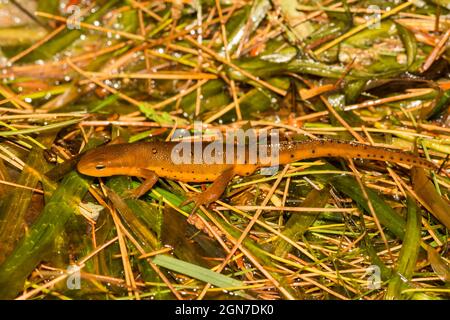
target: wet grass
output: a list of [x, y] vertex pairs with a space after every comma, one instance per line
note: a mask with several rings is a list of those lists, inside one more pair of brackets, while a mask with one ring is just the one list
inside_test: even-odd
[[[450, 298], [448, 245], [450, 225], [449, 178], [450, 131], [449, 127], [450, 83], [450, 24], [445, 1], [429, 1], [418, 7], [411, 2], [361, 1], [301, 1], [296, 8], [291, 1], [201, 1], [202, 6], [186, 1], [74, 1], [83, 17], [78, 29], [60, 1], [27, 1], [19, 8], [11, 2], [0, 6], [0, 50], [0, 299], [204, 299], [446, 299]], [[81, 153], [119, 137], [129, 142], [171, 139], [177, 128], [194, 134], [194, 121], [203, 121], [200, 131], [212, 141], [218, 132], [241, 129], [278, 129], [286, 140], [334, 138], [411, 151], [435, 163], [440, 169], [435, 172], [393, 163], [355, 159], [323, 158], [293, 163], [268, 176], [257, 173], [248, 177], [236, 177], [216, 203], [191, 215], [192, 206], [179, 207], [189, 192], [201, 191], [205, 186], [161, 179], [150, 192], [139, 199], [126, 199], [126, 192], [142, 182], [132, 177], [89, 178], [76, 172], [75, 165]], [[81, 281], [77, 291], [72, 286], [80, 275]]]

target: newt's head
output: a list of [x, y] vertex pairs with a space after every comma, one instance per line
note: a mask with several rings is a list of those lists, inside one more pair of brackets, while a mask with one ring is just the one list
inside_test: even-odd
[[104, 177], [116, 175], [126, 175], [129, 170], [124, 159], [127, 155], [126, 150], [122, 150], [118, 147], [121, 145], [110, 145], [108, 146], [103, 146], [90, 151], [83, 155], [77, 165], [77, 168], [79, 172], [85, 175], [99, 177]]

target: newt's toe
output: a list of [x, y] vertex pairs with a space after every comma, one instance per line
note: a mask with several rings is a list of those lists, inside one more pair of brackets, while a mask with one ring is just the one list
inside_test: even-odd
[[192, 211], [193, 214], [201, 205], [207, 206], [211, 203], [210, 199], [207, 198], [204, 193], [190, 193], [190, 194], [187, 199], [180, 204], [180, 207], [183, 207], [191, 203], [194, 203], [194, 207]]

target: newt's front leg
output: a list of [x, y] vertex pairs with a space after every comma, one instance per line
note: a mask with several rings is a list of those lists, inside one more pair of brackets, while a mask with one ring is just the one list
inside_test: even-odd
[[142, 184], [138, 187], [134, 189], [127, 191], [125, 197], [128, 198], [134, 198], [136, 199], [140, 197], [149, 191], [159, 179], [158, 175], [153, 171], [145, 169], [137, 169], [136, 176], [138, 176], [145, 179]]
[[190, 197], [182, 203], [181, 202], [180, 208], [192, 202], [194, 203], [194, 207], [192, 213], [196, 211], [201, 204], [207, 206], [218, 199], [219, 199], [225, 190], [228, 184], [235, 175], [233, 168], [230, 168], [221, 173], [221, 174], [212, 184], [207, 190], [201, 193], [196, 194]]

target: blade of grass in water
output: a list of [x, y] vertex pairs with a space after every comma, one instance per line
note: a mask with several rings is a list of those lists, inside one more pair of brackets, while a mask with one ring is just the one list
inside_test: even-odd
[[9, 299], [14, 298], [23, 287], [25, 280], [37, 265], [45, 258], [45, 254], [53, 243], [55, 236], [61, 232], [70, 216], [78, 213], [78, 205], [81, 199], [87, 191], [89, 187], [89, 183], [74, 172], [64, 178], [60, 185], [53, 194], [49, 202], [45, 206], [41, 214], [37, 220], [30, 228], [28, 232], [19, 242], [12, 253], [11, 253], [0, 267], [0, 299]]
[[411, 280], [416, 264], [420, 248], [421, 236], [421, 215], [420, 210], [413, 198], [409, 197], [407, 199], [407, 217], [405, 234], [399, 256], [396, 269], [394, 276], [390, 279], [387, 292], [386, 291], [385, 299], [402, 299], [401, 290], [405, 285], [405, 281]]
[[[10, 190], [6, 198], [0, 208], [0, 265], [4, 260], [12, 251], [17, 240], [22, 237], [26, 229], [26, 221], [25, 216], [32, 200], [33, 190], [22, 188], [15, 188]], [[35, 145], [29, 154], [25, 166], [18, 179], [17, 184], [32, 188], [36, 188], [39, 181], [39, 177], [36, 173], [36, 169], [45, 171], [49, 166], [45, 160], [43, 154], [43, 150]], [[46, 147], [50, 147], [55, 139], [56, 132], [39, 137], [38, 141]]]
[[407, 65], [409, 69], [413, 64], [416, 58], [417, 50], [417, 45], [416, 40], [414, 34], [400, 24], [396, 24], [396, 27], [399, 35], [403, 43], [407, 56]]
[[80, 119], [75, 119], [71, 120], [63, 121], [48, 125], [37, 127], [27, 129], [23, 129], [10, 131], [0, 131], [0, 137], [5, 137], [17, 135], [22, 134], [30, 134], [34, 133], [47, 131], [55, 129], [72, 125], [81, 121]]
[[119, 211], [121, 216], [137, 238], [141, 244], [145, 244], [144, 248], [148, 251], [153, 251], [159, 249], [161, 245], [155, 235], [140, 221], [132, 210], [128, 206], [124, 200], [119, 197], [113, 190], [108, 188], [107, 193], [108, 197]]
[[[117, 209], [127, 228], [129, 228], [131, 233], [141, 245], [144, 251], [149, 252], [162, 248], [162, 244], [160, 240], [161, 234], [161, 229], [162, 213], [157, 207], [152, 206], [141, 200], [131, 199], [123, 199], [121, 198], [129, 188], [137, 187], [130, 183], [130, 178], [122, 177], [114, 177], [107, 182], [107, 193], [108, 197]], [[153, 270], [145, 259], [140, 259], [134, 261], [141, 272], [141, 276], [145, 281], [154, 282], [160, 281], [160, 276]], [[160, 288], [157, 286], [155, 294], [159, 299], [169, 299], [173, 298], [170, 294], [170, 292], [162, 293]], [[109, 259], [108, 263], [105, 267], [109, 265], [114, 268], [114, 262]], [[103, 254], [103, 261], [109, 256], [111, 252]]]
[[432, 214], [448, 229], [450, 229], [450, 206], [438, 193], [434, 185], [429, 179], [426, 174], [424, 169], [416, 167], [412, 168], [412, 179], [413, 189], [417, 195], [430, 209]]
[[[99, 252], [98, 256], [93, 257], [93, 259], [98, 261], [100, 275], [101, 274], [108, 276], [117, 277], [121, 277], [123, 274], [123, 264], [121, 260], [115, 258], [115, 255], [120, 253], [119, 244], [115, 243]], [[102, 227], [98, 227], [96, 233], [96, 239], [98, 243], [105, 243], [109, 240], [113, 239], [117, 235], [112, 217], [108, 212], [104, 211], [101, 212], [97, 221], [97, 225]]]
[[37, 27], [39, 28], [33, 27], [26, 26], [22, 27], [0, 28], [0, 41], [1, 45], [6, 47], [8, 46], [12, 46], [29, 45], [42, 38], [46, 35], [46, 30], [43, 28]]
[[240, 281], [216, 272], [210, 270], [175, 258], [165, 255], [157, 255], [152, 261], [157, 265], [176, 272], [187, 275], [191, 277], [205, 282], [221, 288], [226, 288], [241, 287], [245, 284]]
[[432, 265], [433, 270], [439, 278], [447, 283], [450, 283], [450, 264], [442, 258], [438, 252], [433, 248], [429, 246], [427, 247], [428, 259], [429, 260], [431, 267]]
[[[320, 212], [302, 212], [302, 214], [297, 214], [293, 213], [286, 223], [283, 234], [295, 242], [299, 240], [307, 229], [313, 224]], [[324, 207], [327, 203], [330, 197], [329, 187], [325, 187], [324, 189], [320, 190], [313, 189], [307, 196], [305, 200], [302, 202], [301, 207]], [[284, 257], [290, 251], [292, 247], [289, 243], [282, 239], [280, 239], [275, 243], [274, 254], [280, 257]]]
[[217, 264], [216, 262], [204, 258], [207, 257], [224, 257], [224, 250], [215, 240], [203, 233], [198, 233], [196, 228], [190, 225], [188, 221], [174, 209], [168, 206], [165, 206], [164, 211], [161, 238], [162, 245], [170, 245], [173, 249], [173, 254], [180, 259], [207, 268], [211, 268]]
[[[398, 237], [402, 239], [404, 237], [405, 227], [405, 220], [399, 215], [379, 196], [375, 192], [368, 188], [366, 188], [367, 194], [373, 206], [375, 212], [381, 224]], [[331, 179], [330, 183], [339, 190], [351, 198], [361, 207], [366, 211], [370, 213], [369, 207], [366, 199], [360, 187], [354, 178], [346, 176], [338, 176]]]
[[[1, 180], [10, 182], [11, 178], [8, 170], [3, 159], [0, 159], [0, 178]], [[0, 185], [0, 202], [2, 203], [3, 199], [4, 201], [4, 196], [7, 194], [10, 189], [9, 190], [9, 186], [4, 185]], [[0, 218], [2, 216], [1, 212], [0, 214]]]
[[91, 110], [88, 106], [88, 110], [93, 113], [96, 112], [98, 112], [102, 109], [117, 101], [119, 96], [116, 94], [112, 94], [93, 106]]
[[[401, 72], [401, 70], [394, 69], [382, 72], [374, 73], [362, 70], [357, 70], [353, 69], [347, 73], [344, 67], [337, 65], [328, 65], [323, 63], [310, 60], [294, 59], [288, 63], [275, 63], [266, 61], [256, 58], [244, 58], [233, 62], [234, 64], [251, 73], [256, 77], [264, 78], [268, 78], [284, 74], [284, 73], [289, 72], [319, 76], [326, 78], [339, 79], [346, 73], [345, 80], [356, 80], [376, 78], [384, 78], [393, 76]], [[247, 77], [242, 74], [238, 71], [231, 68], [227, 69], [228, 74], [232, 79], [240, 81], [248, 81]]]
[[426, 118], [429, 120], [435, 119], [440, 115], [447, 110], [450, 104], [450, 90], [446, 90], [441, 97], [434, 107], [429, 113]]
[[[257, 0], [253, 2], [251, 9], [246, 11], [246, 14], [242, 14], [242, 19], [240, 20], [235, 28], [233, 28], [232, 32], [228, 32], [228, 45], [226, 49], [222, 48], [220, 52], [224, 57], [226, 50], [231, 57], [234, 52], [241, 44], [243, 38], [254, 32], [265, 17], [267, 12], [271, 6], [270, 2], [267, 0]], [[248, 23], [249, 19], [251, 20], [250, 28]]]
[[[34, 61], [40, 59], [51, 59], [54, 55], [67, 47], [80, 37], [83, 31], [81, 30], [68, 30], [63, 32], [58, 36], [47, 42], [20, 60], [21, 61]], [[94, 13], [88, 16], [83, 22], [88, 23], [92, 23], [97, 20], [98, 20], [106, 13], [115, 5], [120, 1], [116, 0], [112, 0], [110, 1], [103, 1], [103, 6], [98, 10]]]

